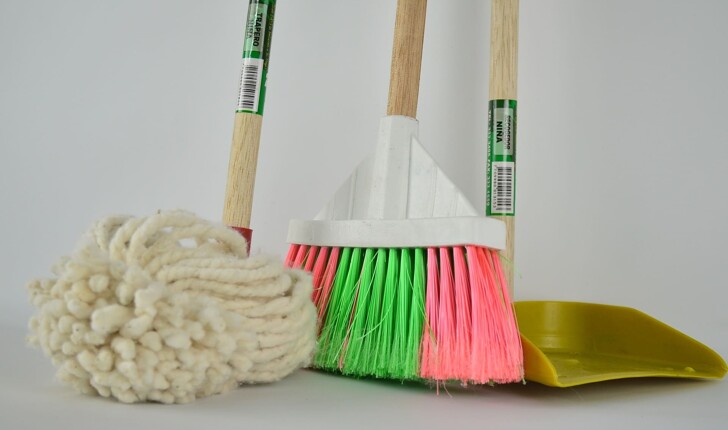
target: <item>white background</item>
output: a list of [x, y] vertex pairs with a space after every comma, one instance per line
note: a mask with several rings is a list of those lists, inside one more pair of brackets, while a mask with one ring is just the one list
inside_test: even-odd
[[[1, 0], [0, 5], [0, 310], [3, 340], [11, 344], [2, 354], [0, 428], [37, 428], [44, 419], [91, 429], [101, 416], [113, 417], [106, 426], [175, 420], [177, 426], [247, 425], [331, 427], [336, 426], [463, 427], [509, 424], [518, 427], [599, 427], [724, 428], [727, 382], [632, 381], [557, 391], [534, 385], [454, 392], [451, 398], [418, 386], [350, 380], [305, 371], [280, 384], [243, 390], [181, 408], [131, 407], [80, 397], [52, 380], [53, 369], [40, 352], [24, 349], [21, 338], [31, 311], [23, 286], [30, 278], [49, 275], [48, 266], [73, 247], [85, 228], [101, 216], [118, 213], [146, 215], [160, 209], [184, 208], [212, 220], [220, 219], [239, 70], [246, 1], [110, 0]], [[676, 327], [728, 356], [726, 293], [728, 114], [728, 1], [613, 1], [522, 0], [520, 33], [516, 298], [589, 301], [634, 306]], [[311, 218], [374, 144], [379, 119], [385, 111], [395, 0], [346, 1], [280, 0], [277, 11], [252, 223], [255, 233], [253, 252], [284, 255], [288, 219]], [[489, 1], [429, 0], [419, 110], [421, 141], [476, 207], [484, 207], [487, 100]]]

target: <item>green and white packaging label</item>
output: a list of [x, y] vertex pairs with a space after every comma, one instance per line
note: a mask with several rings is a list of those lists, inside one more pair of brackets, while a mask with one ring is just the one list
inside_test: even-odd
[[487, 167], [487, 179], [486, 216], [515, 216], [516, 134], [516, 100], [490, 100], [489, 105], [488, 134]]
[[264, 106], [266, 83], [275, 9], [275, 0], [250, 0], [247, 19], [243, 55], [243, 64], [241, 74], [239, 95], [236, 112], [248, 112], [262, 115]]

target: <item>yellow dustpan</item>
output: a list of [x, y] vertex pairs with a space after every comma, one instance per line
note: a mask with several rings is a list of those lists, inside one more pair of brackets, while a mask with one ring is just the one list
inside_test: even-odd
[[515, 304], [523, 346], [526, 379], [549, 386], [564, 387], [624, 378], [659, 377], [721, 379], [728, 370], [726, 363], [715, 351], [694, 339], [638, 310], [626, 307], [576, 302], [541, 301], [523, 301]]

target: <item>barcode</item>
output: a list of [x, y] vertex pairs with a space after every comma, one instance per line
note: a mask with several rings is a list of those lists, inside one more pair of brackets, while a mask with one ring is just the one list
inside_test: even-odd
[[257, 112], [262, 77], [263, 61], [265, 60], [252, 58], [245, 58], [241, 74], [240, 87], [237, 110], [240, 111], [248, 111]]
[[493, 176], [492, 181], [493, 185], [491, 197], [491, 211], [498, 213], [512, 213], [514, 208], [514, 162], [493, 162]]

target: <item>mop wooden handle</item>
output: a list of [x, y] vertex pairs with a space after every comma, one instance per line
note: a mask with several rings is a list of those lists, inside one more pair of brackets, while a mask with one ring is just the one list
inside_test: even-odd
[[388, 100], [387, 115], [401, 115], [416, 118], [418, 98], [421, 63], [427, 0], [398, 0], [396, 14], [391, 66], [389, 95]]
[[[519, 0], [493, 0], [491, 14], [490, 57], [490, 71], [489, 100], [517, 100], [517, 68], [518, 46], [518, 18]], [[504, 222], [506, 227], [506, 248], [501, 251], [501, 257], [504, 262], [504, 267], [510, 293], [513, 298], [514, 280], [515, 205], [513, 201], [512, 215], [493, 217]], [[512, 129], [513, 147], [514, 176], [515, 174], [515, 122]], [[515, 188], [515, 175], [512, 184]], [[515, 189], [512, 194], [515, 196]]]
[[229, 226], [249, 229], [252, 209], [253, 195], [262, 122], [262, 115], [243, 112], [237, 112], [235, 116], [233, 136], [229, 161], [226, 192], [223, 213], [223, 222]]
[[243, 52], [243, 65], [241, 75], [238, 105], [236, 110], [228, 170], [227, 182], [223, 212], [223, 222], [236, 230], [247, 239], [249, 248], [252, 235], [250, 224], [255, 180], [265, 97], [266, 79], [269, 60], [276, 3], [276, 0], [249, 0]]

